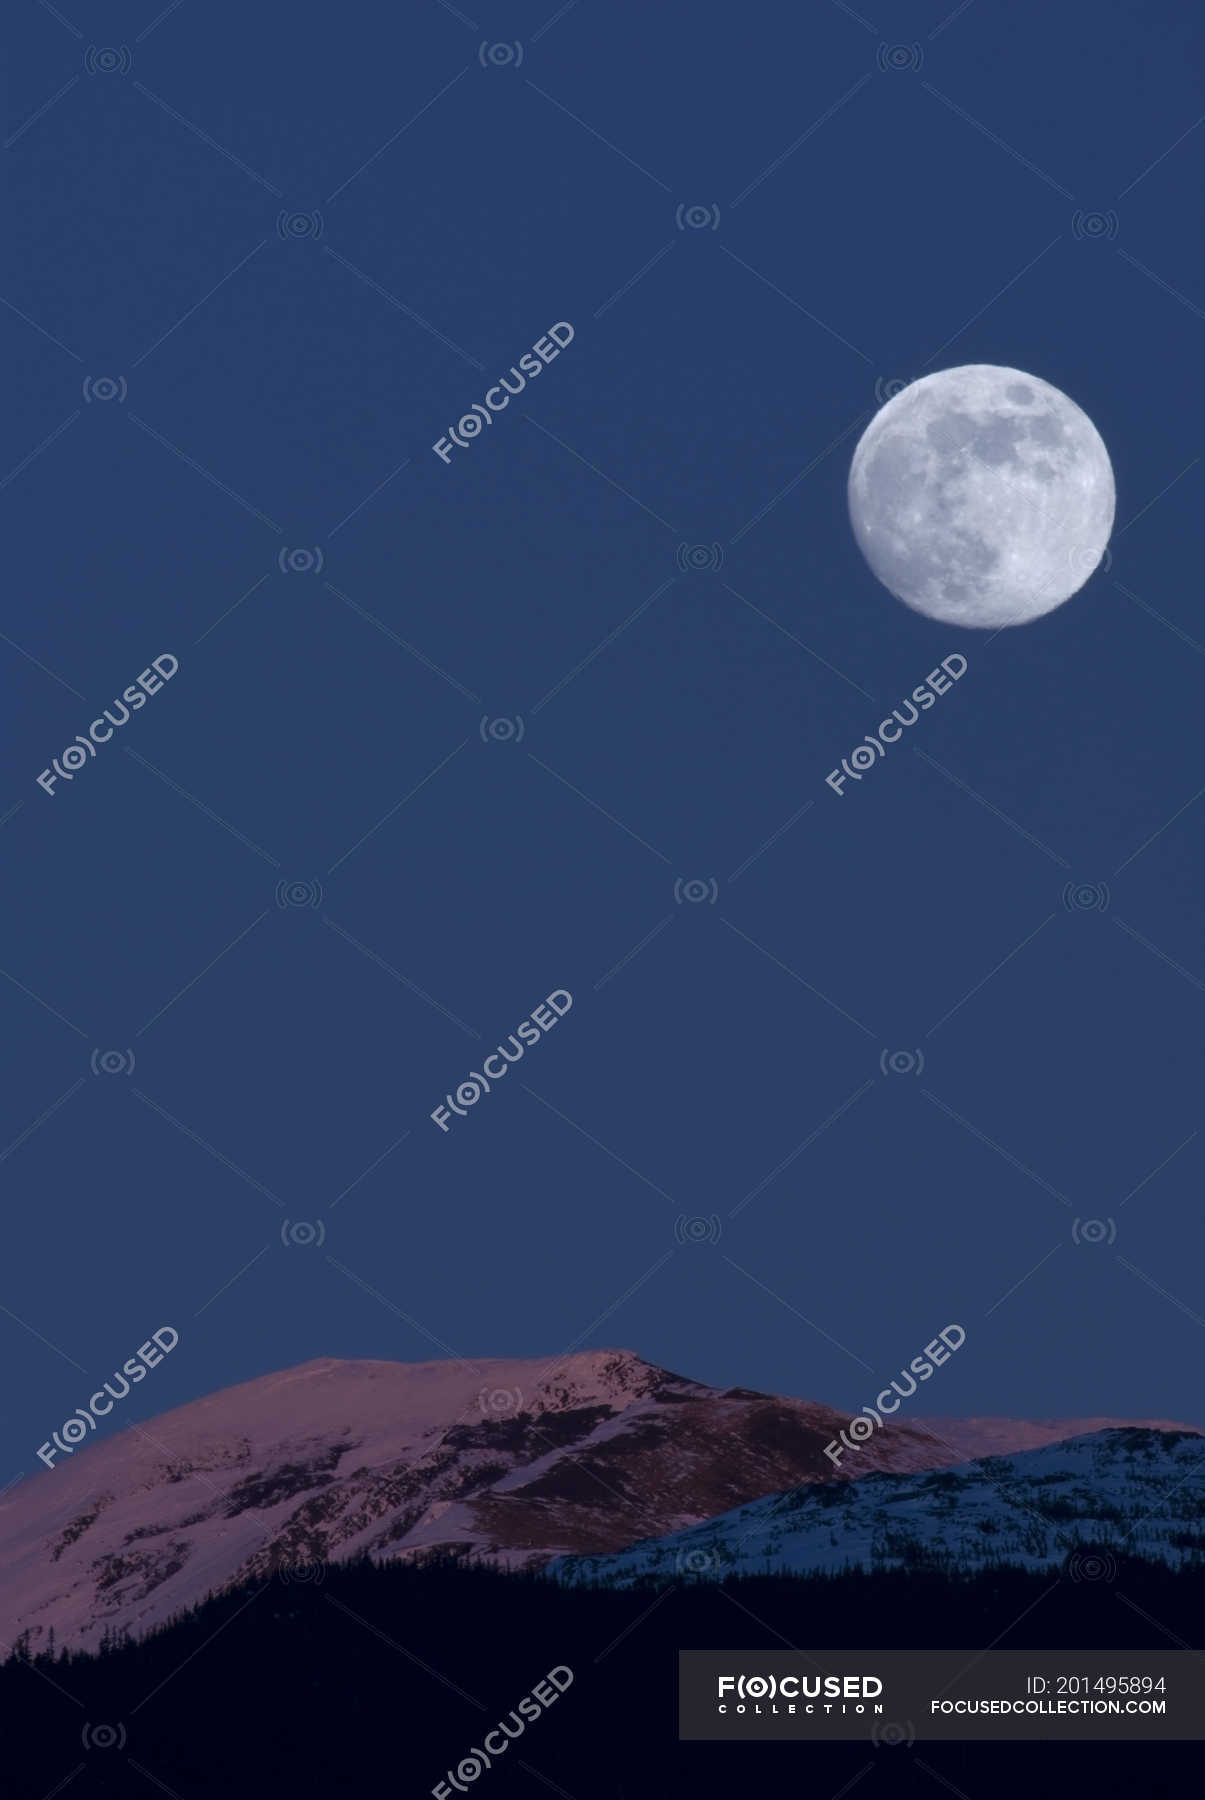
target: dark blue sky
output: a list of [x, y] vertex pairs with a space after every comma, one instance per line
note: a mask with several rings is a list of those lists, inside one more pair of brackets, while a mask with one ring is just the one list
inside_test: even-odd
[[[3, 1480], [158, 1326], [178, 1328], [181, 1345], [129, 1403], [131, 1418], [310, 1356], [536, 1355], [618, 1342], [702, 1380], [786, 1390], [857, 1407], [952, 1320], [968, 1344], [924, 1393], [927, 1411], [1199, 1415], [1203, 1013], [1200, 536], [1202, 489], [1201, 21], [1172, 0], [895, 6], [573, 4], [287, 7], [30, 4], [15, 9], [4, 116], [9, 210], [0, 330], [9, 368], [0, 447], [6, 557], [3, 1026], [12, 1054], [0, 1105], [6, 1229], [0, 1340], [8, 1363]], [[1097, 423], [1118, 476], [1113, 562], [1061, 611], [992, 640], [934, 625], [895, 602], [859, 559], [844, 509], [849, 456], [885, 385], [967, 361], [1014, 365], [1066, 390]], [[823, 778], [941, 659], [958, 652], [969, 670], [865, 781], [836, 799]], [[573, 1010], [445, 1135], [429, 1113], [555, 988], [572, 992]], [[431, 447], [558, 320], [574, 342], [446, 465]], [[179, 673], [48, 797], [35, 778], [163, 652]]]

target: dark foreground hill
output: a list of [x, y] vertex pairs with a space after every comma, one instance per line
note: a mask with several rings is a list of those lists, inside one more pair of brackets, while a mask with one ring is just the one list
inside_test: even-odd
[[695, 1796], [906, 1796], [1066, 1800], [1069, 1794], [1124, 1800], [1180, 1797], [1199, 1758], [1199, 1745], [961, 1744], [679, 1744], [676, 1740], [676, 1653], [679, 1648], [889, 1647], [1128, 1648], [1147, 1669], [1179, 1642], [1201, 1645], [1205, 1573], [1101, 1556], [1062, 1571], [992, 1570], [961, 1578], [899, 1570], [603, 1589], [566, 1588], [545, 1577], [454, 1565], [315, 1565], [305, 1583], [274, 1578], [223, 1594], [151, 1637], [92, 1656], [12, 1658], [0, 1668], [0, 1752], [4, 1800], [154, 1800], [244, 1800], [285, 1797], [429, 1796], [490, 1729], [553, 1668], [572, 1670], [572, 1685], [470, 1789], [487, 1800], [554, 1794], [576, 1800], [694, 1800]]

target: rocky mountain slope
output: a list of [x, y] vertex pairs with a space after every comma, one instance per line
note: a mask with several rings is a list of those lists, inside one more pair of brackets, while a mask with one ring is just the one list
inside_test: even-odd
[[720, 1579], [729, 1575], [899, 1568], [969, 1571], [1000, 1564], [1065, 1571], [1074, 1579], [1107, 1579], [1117, 1557], [1141, 1557], [1174, 1565], [1205, 1562], [1205, 1439], [1195, 1433], [1134, 1427], [1109, 1429], [1010, 1456], [991, 1456], [930, 1474], [872, 1474], [855, 1481], [806, 1487], [763, 1498], [703, 1524], [635, 1546], [617, 1555], [557, 1560], [549, 1571], [565, 1581], [626, 1586], [643, 1579], [694, 1577]]
[[779, 1490], [816, 1483], [843, 1488], [851, 1476], [936, 1469], [966, 1458], [968, 1433], [1017, 1447], [1083, 1429], [1074, 1422], [945, 1421], [951, 1439], [918, 1421], [890, 1425], [834, 1470], [824, 1452], [847, 1416], [813, 1402], [701, 1385], [621, 1351], [598, 1351], [539, 1361], [399, 1363], [321, 1360], [229, 1388], [101, 1440], [10, 1491], [0, 1505], [0, 1641], [44, 1648], [52, 1627], [59, 1647], [95, 1648], [107, 1630], [140, 1634], [234, 1581], [278, 1571], [285, 1580], [314, 1579], [322, 1563], [365, 1553], [380, 1559], [440, 1552], [528, 1568], [565, 1555], [605, 1555], [683, 1530]]

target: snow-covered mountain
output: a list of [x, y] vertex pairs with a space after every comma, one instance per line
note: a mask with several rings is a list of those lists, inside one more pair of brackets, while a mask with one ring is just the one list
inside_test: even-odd
[[1162, 1420], [1137, 1421], [1100, 1417], [1054, 1420], [1023, 1420], [994, 1417], [974, 1417], [966, 1418], [927, 1416], [917, 1423], [951, 1450], [951, 1464], [992, 1456], [1010, 1455], [1108, 1429], [1137, 1425], [1160, 1431], [1196, 1433], [1198, 1428], [1178, 1421]]
[[715, 1519], [610, 1556], [557, 1559], [548, 1571], [567, 1582], [628, 1586], [639, 1580], [692, 1576], [709, 1580], [743, 1574], [927, 1568], [954, 1573], [1005, 1564], [1031, 1569], [1066, 1567], [1073, 1579], [1108, 1576], [1110, 1559], [1134, 1556], [1178, 1565], [1205, 1560], [1205, 1439], [1193, 1432], [1134, 1427], [1107, 1429], [1011, 1456], [994, 1455], [929, 1474], [871, 1474], [844, 1484], [813, 1485], [755, 1501]]
[[835, 1471], [825, 1452], [848, 1416], [816, 1403], [738, 1389], [716, 1390], [659, 1368], [626, 1351], [597, 1351], [538, 1361], [398, 1363], [323, 1359], [230, 1388], [104, 1438], [12, 1490], [0, 1504], [0, 1638], [6, 1646], [26, 1632], [33, 1651], [44, 1646], [52, 1627], [59, 1647], [95, 1648], [106, 1629], [138, 1635], [233, 1582], [273, 1572], [298, 1581], [316, 1577], [321, 1564], [365, 1553], [379, 1560], [439, 1552], [533, 1568], [563, 1555], [605, 1555], [697, 1524], [779, 1490], [817, 1483], [843, 1488], [851, 1476], [938, 1469], [973, 1454], [977, 1435], [1014, 1448], [1083, 1430], [1077, 1422], [944, 1421], [950, 1438], [920, 1420], [885, 1427]]

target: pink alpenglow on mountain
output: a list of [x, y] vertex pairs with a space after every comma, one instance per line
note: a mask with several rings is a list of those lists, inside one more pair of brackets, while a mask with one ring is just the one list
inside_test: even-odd
[[717, 1390], [653, 1366], [628, 1351], [591, 1351], [553, 1359], [409, 1364], [325, 1359], [235, 1386], [105, 1437], [12, 1490], [0, 1504], [0, 1639], [10, 1645], [25, 1632], [32, 1652], [44, 1647], [53, 1626], [57, 1646], [95, 1649], [106, 1631], [140, 1635], [234, 1583], [278, 1573], [303, 1579], [319, 1565], [366, 1553], [378, 1561], [443, 1554], [514, 1568], [539, 1568], [558, 1556], [605, 1556], [690, 1527], [775, 1492], [811, 1483], [945, 1468], [982, 1452], [1005, 1453], [1121, 1422], [914, 1421], [888, 1425], [837, 1473], [823, 1451], [847, 1416], [821, 1404], [738, 1389]]

